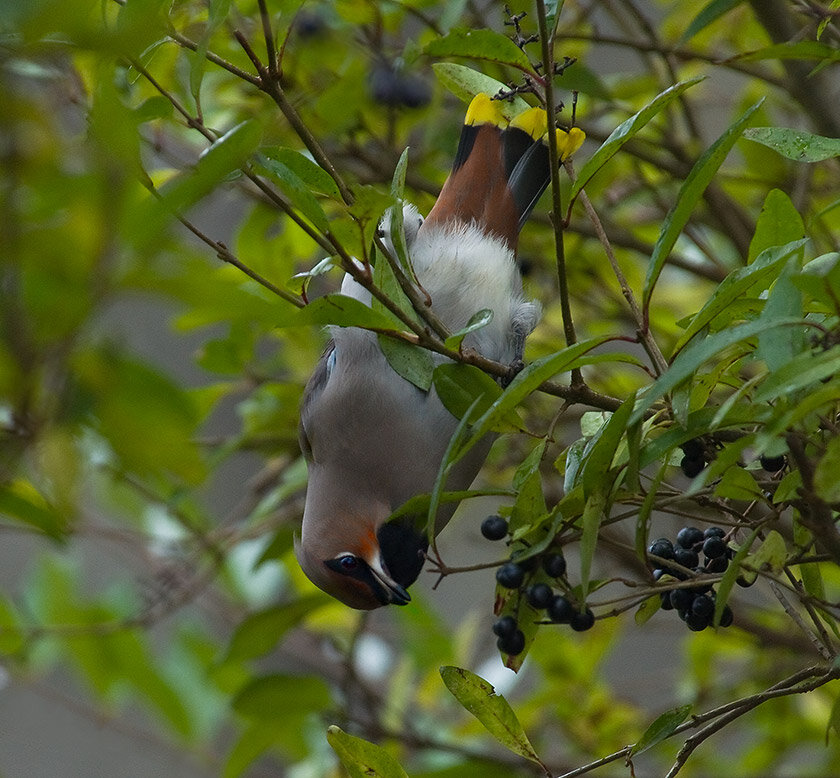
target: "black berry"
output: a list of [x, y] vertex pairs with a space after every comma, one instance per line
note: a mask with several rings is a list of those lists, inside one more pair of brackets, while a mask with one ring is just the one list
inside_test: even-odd
[[703, 533], [704, 538], [715, 537], [724, 538], [726, 533], [721, 527], [712, 526], [705, 529]]
[[522, 585], [525, 575], [525, 570], [519, 564], [512, 562], [508, 562], [501, 566], [496, 573], [496, 579], [499, 584], [505, 588], [514, 589], [518, 588]]
[[673, 589], [670, 594], [670, 600], [673, 608], [679, 611], [688, 611], [693, 603], [694, 595], [687, 589]]
[[563, 553], [551, 553], [543, 558], [543, 568], [546, 574], [553, 578], [560, 578], [566, 573], [566, 561]]
[[685, 549], [691, 549], [697, 544], [703, 541], [704, 537], [704, 532], [693, 526], [681, 528], [676, 537], [677, 545]]
[[784, 455], [770, 457], [762, 455], [759, 460], [762, 468], [768, 472], [775, 473], [785, 467], [786, 459]]
[[495, 541], [503, 539], [508, 534], [508, 527], [507, 523], [501, 516], [495, 515], [491, 515], [484, 519], [481, 525], [481, 533], [486, 539]]
[[738, 576], [736, 579], [736, 583], [741, 587], [746, 588], [750, 587], [756, 582], [757, 578], [750, 580], [743, 576]]
[[575, 613], [570, 620], [570, 625], [573, 630], [578, 631], [585, 631], [590, 629], [595, 623], [595, 618], [593, 613], [588, 607], [584, 611]]
[[708, 616], [701, 616], [697, 615], [690, 611], [686, 616], [685, 621], [686, 625], [693, 631], [701, 631], [710, 625]]
[[569, 623], [576, 612], [570, 601], [565, 597], [561, 595], [556, 595], [549, 605], [547, 611], [548, 616], [554, 623]]
[[648, 549], [648, 550], [651, 555], [666, 559], [674, 559], [674, 547], [670, 540], [666, 538], [660, 538], [652, 542]]
[[685, 455], [680, 462], [680, 466], [685, 476], [689, 478], [693, 478], [700, 474], [704, 468], [706, 463], [702, 457], [698, 458], [692, 458]]
[[685, 442], [680, 447], [686, 457], [694, 459], [703, 458], [703, 444], [697, 439], [693, 439]]
[[703, 544], [703, 552], [707, 558], [712, 559], [725, 556], [727, 552], [727, 546], [724, 540], [718, 537], [708, 537]]
[[537, 609], [545, 609], [552, 601], [554, 597], [554, 593], [550, 586], [544, 583], [537, 583], [529, 588], [527, 598], [530, 605]]
[[720, 622], [720, 626], [725, 628], [729, 626], [733, 623], [734, 617], [733, 613], [729, 605], [725, 605], [722, 612]]
[[715, 604], [713, 599], [707, 595], [703, 594], [695, 597], [691, 604], [691, 612], [697, 616], [709, 617], [714, 611]]
[[516, 619], [509, 615], [501, 617], [495, 621], [492, 627], [492, 630], [494, 634], [501, 638], [511, 635], [517, 630], [518, 626]]
[[720, 573], [725, 571], [728, 566], [728, 560], [726, 556], [715, 557], [717, 558], [707, 559], [705, 567], [705, 572], [712, 573]]
[[673, 610], [673, 606], [671, 602], [670, 596], [671, 592], [663, 592], [660, 596], [661, 602], [661, 606], [660, 606], [662, 610]]
[[695, 568], [699, 563], [699, 558], [697, 552], [686, 548], [679, 547], [675, 549], [674, 556], [674, 561], [687, 568]]
[[500, 651], [509, 655], [518, 655], [524, 650], [525, 644], [525, 638], [523, 632], [517, 628], [510, 636], [500, 637], [497, 641], [497, 647]]

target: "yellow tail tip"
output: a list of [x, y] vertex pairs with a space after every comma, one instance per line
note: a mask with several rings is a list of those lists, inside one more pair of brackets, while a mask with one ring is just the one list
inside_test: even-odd
[[503, 127], [507, 126], [507, 120], [502, 113], [500, 103], [491, 99], [486, 93], [479, 93], [473, 99], [469, 105], [465, 119], [465, 125], [470, 125], [491, 124], [497, 126]]
[[537, 107], [532, 107], [519, 114], [511, 121], [510, 126], [523, 130], [536, 140], [544, 136], [547, 131], [547, 116], [544, 109]]

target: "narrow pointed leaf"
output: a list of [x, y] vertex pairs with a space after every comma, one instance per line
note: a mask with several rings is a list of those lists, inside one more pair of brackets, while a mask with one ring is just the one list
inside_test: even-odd
[[692, 705], [684, 705], [665, 712], [655, 719], [632, 748], [629, 755], [631, 757], [643, 752], [671, 736], [677, 728], [681, 724], [687, 719], [691, 711]]
[[752, 106], [713, 143], [697, 161], [681, 187], [676, 204], [667, 215], [651, 256], [643, 292], [643, 307], [647, 309], [656, 283], [668, 257], [698, 201], [755, 112], [763, 102], [763, 98]]
[[668, 105], [686, 90], [704, 79], [704, 77], [699, 77], [680, 82], [662, 92], [647, 105], [631, 117], [626, 120], [615, 129], [596, 152], [590, 157], [580, 170], [571, 190], [570, 197], [572, 201], [601, 167], [620, 150], [622, 146], [634, 136]]
[[[468, 103], [479, 93], [494, 95], [500, 91], [505, 91], [509, 89], [505, 84], [491, 77], [465, 66], [455, 63], [441, 62], [433, 63], [432, 67], [438, 79], [448, 89], [463, 102]], [[500, 108], [503, 115], [509, 120], [526, 110], [530, 106], [518, 95], [510, 101], [501, 101]]]
[[684, 44], [706, 27], [745, 1], [745, 0], [712, 0], [706, 4], [694, 18], [679, 39], [678, 44]]
[[507, 65], [529, 73], [533, 72], [530, 61], [525, 53], [507, 36], [489, 29], [455, 29], [445, 36], [433, 40], [424, 47], [424, 54], [435, 57], [458, 57], [487, 60]]
[[771, 127], [750, 128], [744, 132], [744, 137], [767, 146], [781, 155], [794, 161], [809, 162], [816, 162], [835, 157], [840, 156], [840, 138], [830, 138], [795, 129]]
[[491, 734], [504, 746], [516, 754], [539, 764], [540, 761], [515, 713], [505, 698], [496, 694], [493, 686], [481, 677], [467, 670], [452, 666], [445, 666], [440, 669], [441, 677], [449, 690], [462, 706], [480, 721]]
[[408, 775], [393, 756], [380, 746], [345, 732], [335, 725], [328, 727], [327, 734], [327, 740], [338, 756], [351, 778], [408, 778]]

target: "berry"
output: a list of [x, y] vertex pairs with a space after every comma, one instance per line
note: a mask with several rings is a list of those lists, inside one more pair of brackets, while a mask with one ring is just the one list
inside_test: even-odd
[[495, 621], [492, 627], [492, 632], [500, 638], [510, 636], [516, 631], [518, 627], [516, 619], [509, 615], [501, 617]]
[[680, 447], [686, 457], [694, 459], [703, 458], [703, 446], [699, 439], [691, 439], [682, 444]]
[[537, 609], [543, 609], [547, 608], [554, 598], [554, 594], [550, 586], [544, 583], [538, 583], [533, 585], [529, 588], [527, 598], [530, 605]]
[[754, 584], [757, 579], [749, 580], [742, 575], [736, 578], [736, 583], [740, 586], [744, 588], [750, 587]]
[[695, 631], [701, 631], [708, 627], [710, 623], [708, 616], [699, 616], [691, 612], [686, 615], [685, 621], [690, 630]]
[[680, 463], [680, 466], [685, 476], [689, 478], [693, 478], [700, 474], [705, 467], [705, 461], [702, 457], [694, 459], [684, 455]]
[[530, 572], [536, 569], [539, 559], [535, 556], [531, 556], [524, 559], [516, 559], [516, 563], [526, 572]]
[[703, 541], [704, 533], [698, 528], [692, 526], [688, 526], [681, 529], [678, 533], [676, 538], [678, 546], [679, 546], [685, 549], [691, 549], [697, 544]]
[[546, 574], [553, 578], [560, 578], [566, 573], [566, 561], [564, 555], [558, 552], [549, 554], [543, 558], [542, 565]]
[[728, 560], [725, 555], [710, 559], [707, 558], [705, 568], [705, 572], [712, 573], [720, 573], [725, 571], [728, 566]]
[[419, 108], [428, 104], [431, 101], [432, 91], [427, 81], [415, 75], [402, 75], [399, 80], [399, 86], [398, 91], [401, 104], [408, 108]]
[[305, 39], [312, 38], [318, 36], [328, 28], [325, 20], [319, 13], [303, 11], [299, 12], [295, 20], [294, 28], [300, 38]]
[[662, 576], [666, 574], [665, 570], [661, 568], [657, 568], [653, 570], [652, 576], [655, 581], [661, 580]]
[[576, 631], [585, 631], [590, 629], [595, 623], [595, 618], [593, 613], [588, 607], [586, 609], [573, 615], [570, 621], [571, 628]]
[[703, 533], [703, 538], [717, 537], [721, 538], [725, 537], [726, 532], [721, 527], [712, 526], [705, 529]]
[[674, 547], [670, 540], [666, 538], [660, 538], [656, 540], [649, 546], [648, 551], [651, 555], [666, 559], [674, 559]]
[[517, 628], [510, 636], [500, 637], [497, 641], [497, 647], [500, 651], [509, 655], [518, 655], [524, 650], [525, 644], [525, 638], [523, 632]]
[[727, 546], [724, 540], [718, 537], [708, 537], [703, 544], [703, 552], [707, 558], [714, 559], [720, 557], [725, 557], [727, 550]]
[[692, 604], [695, 595], [687, 589], [675, 589], [670, 592], [670, 600], [673, 608], [679, 611], [688, 611]]
[[570, 601], [565, 597], [557, 594], [548, 606], [547, 610], [547, 614], [551, 621], [557, 623], [569, 623], [576, 612]]
[[670, 592], [662, 592], [660, 596], [661, 600], [661, 606], [660, 606], [662, 610], [673, 610], [673, 606], [671, 603]]
[[503, 539], [508, 534], [508, 527], [507, 523], [501, 516], [495, 515], [491, 515], [484, 519], [480, 528], [482, 534], [486, 539], [494, 541]]
[[510, 589], [517, 589], [522, 585], [525, 575], [525, 570], [518, 564], [514, 562], [508, 562], [501, 566], [496, 573], [496, 581], [503, 587]]
[[691, 613], [699, 617], [709, 617], [713, 614], [715, 605], [712, 598], [705, 594], [700, 595], [695, 597], [691, 605]]
[[679, 547], [675, 549], [674, 560], [681, 565], [688, 568], [695, 568], [699, 563], [699, 558], [697, 552], [686, 548]]
[[720, 626], [725, 628], [729, 626], [733, 623], [734, 617], [733, 613], [729, 605], [725, 605], [722, 612], [720, 622]]
[[785, 467], [786, 459], [784, 455], [782, 455], [771, 457], [762, 455], [759, 460], [762, 468], [768, 472], [775, 473]]

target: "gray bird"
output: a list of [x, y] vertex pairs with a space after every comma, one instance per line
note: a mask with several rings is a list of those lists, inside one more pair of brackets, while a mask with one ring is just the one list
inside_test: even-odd
[[[300, 440], [309, 470], [305, 509], [296, 554], [303, 571], [316, 586], [349, 606], [362, 609], [410, 602], [409, 588], [423, 567], [428, 540], [409, 519], [386, 519], [411, 497], [432, 491], [445, 450], [459, 422], [442, 404], [433, 387], [425, 392], [398, 375], [386, 361], [374, 333], [357, 328], [333, 327], [330, 341], [306, 387], [301, 409]], [[533, 107], [507, 124], [497, 103], [480, 93], [468, 109], [452, 171], [425, 222], [411, 205], [404, 210], [406, 245], [417, 280], [431, 297], [433, 310], [451, 331], [459, 331], [482, 308], [494, 312], [490, 323], [466, 337], [463, 345], [506, 365], [521, 361], [525, 339], [535, 326], [541, 312], [538, 303], [525, 299], [515, 257], [519, 231], [550, 179], [545, 112]], [[453, 467], [446, 489], [467, 489], [481, 468], [492, 441], [487, 437]], [[347, 275], [340, 292], [370, 305], [370, 294]], [[436, 520], [435, 534], [449, 521], [455, 507], [442, 505]]]

